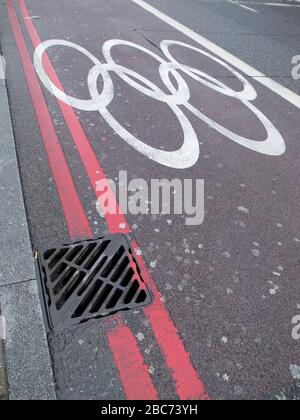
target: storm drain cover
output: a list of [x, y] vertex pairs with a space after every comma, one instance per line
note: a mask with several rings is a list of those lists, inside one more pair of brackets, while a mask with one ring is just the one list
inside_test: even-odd
[[121, 311], [139, 308], [151, 303], [151, 295], [143, 280], [128, 239], [123, 235], [112, 235], [95, 240], [80, 242], [65, 246], [58, 249], [51, 249], [39, 255], [39, 263], [48, 319], [50, 328], [59, 330], [97, 318], [105, 317]]

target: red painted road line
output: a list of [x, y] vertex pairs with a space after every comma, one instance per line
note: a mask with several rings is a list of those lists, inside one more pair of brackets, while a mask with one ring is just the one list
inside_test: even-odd
[[[118, 350], [114, 354], [114, 359], [116, 364], [119, 368], [122, 383], [126, 382], [131, 384], [131, 388], [128, 389], [126, 395], [129, 400], [145, 400], [149, 399], [149, 389], [152, 385], [152, 383], [148, 381], [148, 369], [143, 360], [135, 340], [127, 327], [127, 330], [120, 326], [115, 328], [108, 336], [108, 341], [111, 347]], [[133, 358], [139, 367], [143, 374], [138, 376], [136, 374], [136, 366], [132, 366], [131, 361]], [[153, 387], [152, 392], [153, 393], [152, 400], [157, 399], [156, 393]], [[132, 354], [129, 359], [128, 354]]]
[[[102, 192], [97, 191], [97, 182], [101, 181], [106, 182], [106, 178], [104, 173], [92, 149], [85, 133], [79, 121], [73, 108], [61, 101], [57, 100], [60, 108], [82, 161], [97, 199], [100, 199]], [[106, 213], [105, 218], [111, 233], [128, 233], [130, 229], [108, 184], [106, 183], [107, 193], [109, 196], [109, 201], [114, 209], [117, 208], [117, 214], [113, 215]], [[24, 0], [18, 1], [21, 12], [33, 46], [35, 49], [41, 42], [39, 36], [30, 18], [28, 19], [29, 14]], [[65, 91], [49, 59], [47, 54], [44, 53], [43, 62], [46, 73], [50, 76], [52, 82], [62, 91]]]
[[[80, 203], [65, 159], [57, 138], [49, 112], [32, 64], [30, 58], [22, 32], [11, 0], [7, 0], [7, 7], [9, 19], [20, 57], [23, 69], [41, 133], [42, 138], [48, 158], [50, 167], [56, 184], [64, 211], [70, 235], [74, 239], [78, 237], [85, 238], [92, 238], [93, 234]], [[133, 334], [129, 329], [122, 321], [120, 316], [118, 327], [113, 327], [107, 331], [110, 347], [119, 372], [125, 394], [127, 398], [137, 399], [142, 395], [145, 399], [152, 400], [158, 399], [146, 367], [141, 356]], [[126, 337], [126, 352], [127, 364], [123, 362], [124, 347], [123, 346]], [[145, 387], [141, 395], [140, 383]], [[121, 342], [116, 338], [120, 334]]]
[[74, 183], [70, 175], [66, 161], [54, 128], [53, 123], [48, 111], [47, 105], [43, 96], [37, 77], [26, 48], [25, 42], [18, 23], [11, 1], [8, 1], [8, 13], [19, 52], [23, 68], [34, 109], [36, 114], [43, 140], [44, 147], [48, 157], [50, 169], [57, 188], [58, 194], [61, 202], [68, 228], [74, 238], [79, 238], [82, 234], [86, 236], [90, 235], [90, 228], [88, 224], [82, 207], [76, 192]]
[[[204, 386], [192, 365], [189, 354], [188, 354], [173, 322], [170, 317], [168, 311], [160, 299], [160, 294], [141, 257], [136, 255], [141, 266], [143, 266], [143, 276], [152, 291], [154, 298], [154, 303], [145, 309], [145, 313], [149, 320], [155, 337], [164, 357], [166, 363], [172, 374], [176, 387], [176, 392], [180, 399], [208, 399]], [[97, 196], [100, 196], [95, 187], [95, 174], [98, 174], [96, 181], [102, 177], [105, 181], [105, 176], [103, 171], [77, 118], [74, 109], [58, 100], [58, 102], [66, 122], [69, 128], [91, 182]], [[24, 0], [18, 0], [23, 17], [32, 42], [35, 47], [39, 45], [41, 41], [31, 20], [25, 18], [29, 16]], [[120, 232], [120, 223], [125, 225], [127, 230], [121, 230], [121, 233], [129, 232], [129, 227], [123, 214], [106, 216], [106, 222], [111, 233]], [[48, 77], [55, 83], [57, 87], [63, 91], [63, 88], [52, 65], [47, 55], [45, 54], [45, 61]], [[107, 187], [111, 195], [113, 194], [107, 183]]]
[[[177, 395], [183, 400], [208, 400], [210, 399], [206, 392], [203, 384], [200, 380], [197, 373], [193, 367], [189, 356], [184, 347], [184, 345], [178, 334], [176, 327], [170, 318], [169, 314], [161, 300], [161, 295], [155, 286], [154, 282], [146, 267], [142, 257], [136, 252], [135, 257], [140, 267], [142, 276], [145, 282], [153, 292], [153, 304], [145, 308], [144, 311], [155, 334], [158, 343], [167, 365], [170, 369], [175, 382]], [[135, 241], [132, 241], [132, 248], [137, 251], [139, 248]]]

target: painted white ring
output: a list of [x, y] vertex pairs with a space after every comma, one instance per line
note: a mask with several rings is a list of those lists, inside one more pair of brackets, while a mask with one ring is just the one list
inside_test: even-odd
[[[107, 108], [107, 107], [101, 104], [98, 109], [101, 115], [115, 132], [128, 144], [148, 158], [162, 165], [178, 169], [185, 169], [191, 167], [198, 161], [200, 153], [200, 148], [198, 138], [193, 127], [188, 119], [178, 105], [172, 102], [172, 100], [168, 100], [166, 103], [176, 116], [182, 128], [184, 140], [181, 148], [175, 151], [166, 151], [158, 149], [146, 144], [132, 134], [123, 126], [116, 119]], [[122, 72], [123, 76], [129, 75], [142, 82], [146, 85], [149, 81], [148, 87], [151, 88], [151, 82], [134, 71], [121, 66], [116, 65], [118, 68], [118, 72]], [[92, 83], [89, 87], [90, 91], [92, 97], [98, 93], [97, 86], [97, 74], [99, 74], [98, 66], [94, 66], [90, 72], [89, 78]], [[104, 69], [110, 70], [116, 66], [107, 64]], [[151, 97], [152, 95], [147, 95]]]
[[36, 71], [40, 79], [46, 88], [51, 92], [59, 99], [77, 109], [87, 111], [97, 111], [100, 103], [108, 106], [113, 98], [112, 91], [113, 93], [113, 86], [112, 81], [107, 71], [101, 71], [103, 79], [103, 89], [102, 93], [90, 99], [85, 100], [72, 97], [61, 90], [51, 81], [44, 68], [43, 63], [43, 54], [51, 47], [62, 46], [72, 48], [80, 52], [90, 59], [93, 64], [99, 68], [102, 68], [102, 63], [92, 54], [89, 51], [74, 43], [67, 41], [52, 39], [54, 40], [49, 40], [42, 43], [37, 47], [34, 53], [34, 63]]
[[[166, 103], [170, 102], [179, 104], [180, 103], [186, 103], [190, 96], [190, 91], [183, 77], [179, 74], [171, 63], [169, 63], [153, 52], [137, 44], [123, 40], [108, 40], [103, 45], [103, 54], [108, 64], [116, 67], [115, 73], [124, 81], [129, 85], [133, 87], [140, 92], [155, 99]], [[175, 89], [171, 95], [166, 94], [152, 82], [140, 75], [138, 76], [141, 82], [149, 86], [147, 89], [143, 84], [138, 84], [134, 79], [127, 76], [128, 71], [125, 72], [121, 69], [127, 68], [117, 65], [114, 60], [111, 53], [112, 48], [118, 46], [124, 46], [134, 48], [150, 56], [160, 63], [159, 71], [163, 81], [170, 91], [170, 79], [166, 76], [170, 71], [178, 84], [178, 90]], [[163, 70], [169, 68], [169, 71]], [[163, 79], [166, 77], [166, 81]], [[135, 74], [139, 73], [134, 72]]]
[[[222, 126], [201, 112], [189, 103], [185, 107], [208, 125], [232, 141], [249, 149], [265, 155], [274, 156], [279, 156], [285, 153], [286, 149], [286, 145], [280, 133], [267, 117], [249, 101], [256, 99], [257, 94], [254, 88], [245, 78], [226, 63], [207, 52], [200, 49], [181, 42], [165, 40], [161, 42], [161, 47], [165, 55], [176, 65], [195, 80], [220, 93], [225, 95], [234, 97], [238, 99], [252, 112], [253, 112], [266, 129], [267, 135], [267, 139], [260, 141], [243, 137]], [[172, 45], [179, 45], [198, 52], [212, 59], [223, 66], [228, 70], [242, 82], [245, 89], [241, 92], [236, 92], [221, 82], [198, 70], [182, 64], [177, 61], [170, 53], [169, 48]], [[198, 75], [206, 78], [197, 77]]]
[[[226, 63], [220, 59], [201, 49], [179, 41], [165, 40], [160, 43], [163, 52], [170, 62], [175, 64], [183, 71], [195, 80], [200, 82], [210, 88], [227, 96], [233, 96], [245, 100], [255, 100], [257, 97], [257, 92], [248, 81], [248, 80]], [[174, 45], [181, 46], [199, 53], [211, 59], [225, 68], [241, 81], [244, 87], [243, 91], [239, 92], [235, 91], [218, 80], [210, 76], [205, 73], [181, 63], [176, 60], [169, 50], [169, 47]]]

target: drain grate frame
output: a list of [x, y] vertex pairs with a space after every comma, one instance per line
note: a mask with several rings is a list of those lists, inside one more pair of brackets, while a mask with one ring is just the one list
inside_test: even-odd
[[151, 303], [153, 297], [143, 279], [128, 238], [121, 234], [115, 234], [102, 237], [98, 239], [87, 240], [60, 247], [38, 252], [38, 263], [47, 317], [50, 330], [61, 330], [85, 323], [93, 319], [103, 318], [120, 312], [141, 308]]

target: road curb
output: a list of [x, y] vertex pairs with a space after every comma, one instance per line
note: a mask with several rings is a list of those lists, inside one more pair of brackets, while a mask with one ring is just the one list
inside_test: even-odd
[[0, 308], [0, 401], [7, 400], [8, 398], [7, 382], [6, 371], [4, 356], [4, 348], [3, 341], [5, 334], [5, 328], [3, 320], [1, 313], [1, 306]]
[[[5, 69], [3, 65], [4, 61], [0, 58], [0, 201], [0, 251], [1, 255], [0, 264], [0, 304], [5, 325], [5, 338], [4, 343], [5, 367], [7, 378], [9, 400], [51, 400], [56, 399], [55, 389], [47, 338], [44, 325], [32, 252], [23, 198], [8, 98], [5, 80]], [[4, 364], [1, 360], [3, 354], [0, 347], [0, 366]]]

